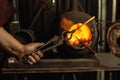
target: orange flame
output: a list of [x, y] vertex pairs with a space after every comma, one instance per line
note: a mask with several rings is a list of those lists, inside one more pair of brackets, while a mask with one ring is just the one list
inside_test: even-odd
[[68, 18], [62, 17], [60, 24], [61, 28], [62, 28], [67, 31], [71, 28], [71, 26], [75, 25], [74, 24], [72, 21], [67, 19]]
[[80, 23], [74, 24], [74, 22], [71, 22], [73, 21], [67, 19], [64, 17], [62, 17], [61, 22], [60, 24], [63, 29], [67, 31], [71, 31], [75, 30], [75, 31], [71, 36], [71, 33], [68, 33], [66, 37], [68, 38], [72, 38], [66, 43], [69, 45], [79, 45], [83, 43], [86, 45], [88, 45], [90, 42], [92, 38], [92, 32], [90, 28], [87, 24], [88, 23], [94, 19], [96, 17], [94, 16], [89, 19], [84, 23]]
[[[92, 33], [89, 27], [89, 26], [86, 25], [83, 25], [82, 23], [78, 23], [72, 26], [69, 31], [75, 30], [74, 29], [77, 29], [72, 35], [72, 38], [66, 43], [70, 45], [80, 45], [80, 41], [84, 42], [84, 44], [86, 44], [86, 45], [89, 44], [89, 42], [91, 41], [92, 38]], [[71, 37], [71, 33], [69, 33], [67, 34], [67, 38], [70, 38]], [[77, 29], [79, 26], [82, 26], [79, 29]], [[76, 38], [76, 37], [78, 37]], [[77, 38], [79, 38], [77, 39]], [[79, 40], [78, 39], [79, 39]]]

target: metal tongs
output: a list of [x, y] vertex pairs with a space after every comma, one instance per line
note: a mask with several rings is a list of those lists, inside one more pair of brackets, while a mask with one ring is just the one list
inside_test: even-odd
[[[44, 53], [48, 51], [56, 48], [64, 43], [64, 41], [67, 41], [71, 39], [72, 37], [72, 35], [76, 30], [72, 30], [74, 31], [63, 31], [60, 36], [58, 36], [56, 35], [49, 40], [43, 45], [35, 50], [35, 52], [39, 51], [39, 50]], [[22, 60], [23, 60], [24, 63], [27, 63], [28, 59], [28, 57], [30, 54], [26, 55], [25, 55]], [[69, 33], [71, 34], [71, 36], [68, 38], [66, 38], [66, 34]], [[52, 43], [55, 43], [53, 44], [50, 46], [48, 46]]]
[[[73, 31], [69, 32], [71, 31], [63, 31], [61, 35], [59, 36], [56, 35], [47, 42], [42, 46], [38, 48], [37, 49], [36, 51], [42, 50], [40, 51], [43, 52], [43, 53], [47, 51], [51, 50], [63, 44], [65, 40], [66, 41], [67, 41], [71, 39], [72, 37]], [[68, 33], [72, 33], [71, 34], [70, 38], [66, 38], [66, 34]], [[55, 43], [53, 45], [49, 46], [48, 45], [52, 43]], [[48, 46], [48, 47], [47, 48], [47, 46]]]

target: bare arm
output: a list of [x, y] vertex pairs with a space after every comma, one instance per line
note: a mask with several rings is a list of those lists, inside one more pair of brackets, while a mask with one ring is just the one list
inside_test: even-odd
[[11, 35], [2, 27], [0, 27], [0, 45], [3, 49], [7, 51], [13, 55], [15, 55], [17, 58], [22, 59], [24, 55], [31, 53], [30, 57], [29, 55], [29, 61], [28, 59], [29, 64], [37, 63], [35, 62], [39, 60], [40, 59], [37, 59], [43, 56], [43, 55], [40, 51], [36, 53], [33, 53], [37, 47], [41, 46], [43, 44], [39, 43], [32, 43], [25, 45], [22, 44], [18, 41]]

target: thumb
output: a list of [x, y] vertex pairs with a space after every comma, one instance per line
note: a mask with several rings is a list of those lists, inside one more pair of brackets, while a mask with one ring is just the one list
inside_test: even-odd
[[36, 48], [41, 46], [45, 43], [34, 43], [34, 47], [36, 47]]
[[38, 43], [30, 43], [25, 45], [25, 52], [28, 53], [34, 52], [37, 48], [43, 45], [45, 43], [36, 42]]

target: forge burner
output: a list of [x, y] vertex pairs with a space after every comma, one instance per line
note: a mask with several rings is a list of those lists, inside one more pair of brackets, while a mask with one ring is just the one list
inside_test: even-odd
[[[94, 51], [98, 50], [97, 49], [98, 35], [97, 24], [95, 20], [93, 20], [90, 22], [86, 24], [84, 24], [85, 22], [91, 18], [91, 16], [83, 12], [79, 12], [79, 14], [73, 16], [72, 14], [72, 16], [67, 13], [66, 12], [63, 16], [62, 14], [60, 25], [60, 27], [63, 29], [60, 31], [66, 30], [70, 31], [77, 28], [78, 26], [82, 26], [77, 30], [76, 31], [76, 32], [72, 34], [72, 39], [71, 39], [67, 42], [66, 42], [62, 45], [59, 47], [58, 46], [58, 51], [60, 54], [60, 56], [67, 58], [78, 58], [82, 57], [86, 56], [84, 57], [89, 57], [93, 56], [93, 52], [91, 52], [91, 50]], [[68, 33], [67, 37], [69, 38], [70, 36]], [[82, 25], [83, 24], [85, 25]]]

